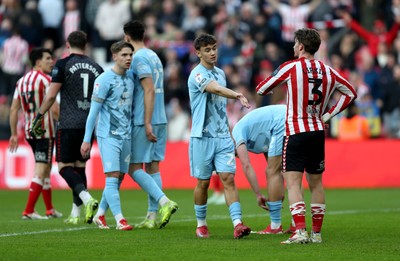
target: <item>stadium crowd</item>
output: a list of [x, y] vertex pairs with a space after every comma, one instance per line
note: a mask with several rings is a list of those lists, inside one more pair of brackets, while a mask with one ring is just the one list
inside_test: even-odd
[[[275, 0], [166, 0], [160, 1], [148, 0], [0, 0], [0, 139], [9, 139], [10, 132], [8, 116], [16, 81], [29, 69], [28, 54], [33, 47], [43, 46], [52, 50], [55, 60], [66, 56], [65, 40], [69, 33], [76, 30], [83, 30], [89, 35], [90, 45], [86, 53], [104, 67], [110, 67], [109, 45], [124, 38], [123, 25], [131, 19], [142, 20], [146, 27], [148, 47], [156, 51], [162, 60], [165, 72], [165, 97], [170, 141], [187, 140], [189, 136], [190, 120], [190, 111], [187, 81], [190, 71], [198, 61], [192, 46], [195, 36], [200, 32], [215, 34], [219, 42], [219, 59], [217, 65], [225, 71], [229, 88], [245, 94], [254, 108], [266, 105], [284, 103], [285, 89], [275, 90], [273, 95], [262, 97], [256, 95], [255, 86], [285, 61], [293, 57], [293, 32], [300, 27], [313, 27], [319, 30], [323, 44], [315, 56], [338, 71], [356, 87], [358, 95], [355, 113], [351, 113], [347, 118], [359, 115], [369, 123], [369, 137], [400, 138], [400, 38], [398, 31], [400, 24], [400, 0], [353, 1], [349, 0], [326, 1], [314, 0], [310, 1], [294, 0], [283, 1]], [[247, 112], [238, 102], [229, 101], [227, 109], [231, 127]], [[350, 129], [341, 126], [341, 117], [337, 117], [331, 124], [330, 136], [339, 137], [341, 129]]]

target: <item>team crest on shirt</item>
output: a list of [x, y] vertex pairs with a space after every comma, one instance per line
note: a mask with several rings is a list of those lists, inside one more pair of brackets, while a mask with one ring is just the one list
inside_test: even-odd
[[200, 83], [202, 80], [203, 79], [201, 74], [199, 73], [197, 73], [194, 78], [195, 78], [196, 82]]
[[59, 71], [57, 67], [53, 67], [51, 74], [51, 77], [56, 77], [58, 75], [58, 71]]

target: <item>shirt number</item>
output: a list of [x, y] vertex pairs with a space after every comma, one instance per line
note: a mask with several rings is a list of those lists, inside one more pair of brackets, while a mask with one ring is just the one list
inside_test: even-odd
[[309, 77], [308, 82], [314, 85], [312, 89], [313, 99], [308, 101], [308, 105], [314, 105], [314, 106], [319, 104], [322, 102], [323, 94], [319, 89], [322, 83], [322, 79], [318, 79], [310, 78]]

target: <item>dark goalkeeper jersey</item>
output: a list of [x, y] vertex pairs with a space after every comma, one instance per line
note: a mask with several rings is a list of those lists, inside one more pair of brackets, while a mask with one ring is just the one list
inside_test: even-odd
[[97, 77], [104, 71], [96, 62], [84, 55], [73, 54], [63, 59], [57, 60], [52, 72], [52, 82], [58, 83], [62, 84], [60, 91], [60, 111], [58, 128], [63, 129], [84, 129], [89, 111], [94, 82]]

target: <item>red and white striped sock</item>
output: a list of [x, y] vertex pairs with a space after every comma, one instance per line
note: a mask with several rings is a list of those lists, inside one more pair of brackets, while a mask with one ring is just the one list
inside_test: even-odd
[[46, 208], [47, 211], [51, 211], [53, 209], [52, 200], [52, 193], [50, 181], [50, 178], [45, 178], [44, 181], [42, 193], [43, 198]]
[[34, 177], [31, 182], [27, 204], [24, 211], [26, 214], [30, 214], [35, 211], [34, 210], [35, 205], [42, 191], [43, 183], [41, 179]]
[[303, 201], [299, 202], [297, 202], [291, 205], [290, 206], [290, 211], [296, 227], [296, 230], [300, 229], [304, 229], [306, 228], [306, 224], [305, 217], [306, 211], [305, 202]]
[[319, 204], [313, 203], [315, 204], [311, 204], [312, 223], [312, 231], [317, 232], [315, 233], [320, 233], [322, 226], [325, 213], [326, 204]]

